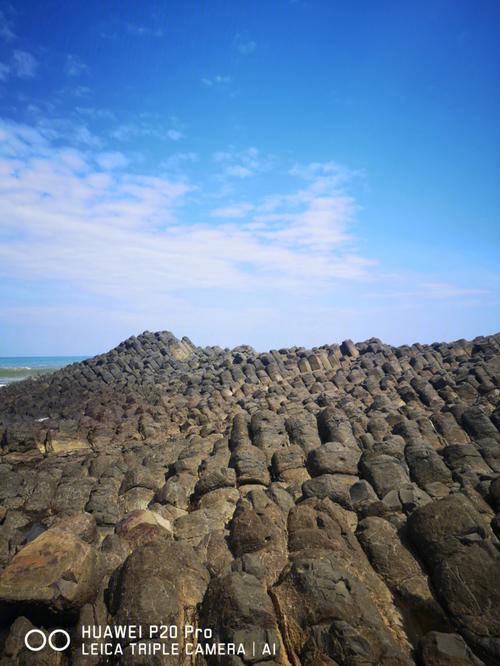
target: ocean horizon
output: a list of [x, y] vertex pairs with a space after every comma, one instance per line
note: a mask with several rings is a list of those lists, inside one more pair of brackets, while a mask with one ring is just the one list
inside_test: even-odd
[[89, 356], [18, 356], [14, 357], [0, 357], [0, 387], [29, 378], [53, 372], [73, 363], [85, 360]]

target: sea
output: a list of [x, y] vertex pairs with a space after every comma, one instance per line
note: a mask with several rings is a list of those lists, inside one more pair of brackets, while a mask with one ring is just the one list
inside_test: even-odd
[[27, 356], [23, 357], [0, 357], [0, 387], [31, 377], [33, 377], [53, 372], [67, 365], [84, 360], [89, 357], [83, 356]]

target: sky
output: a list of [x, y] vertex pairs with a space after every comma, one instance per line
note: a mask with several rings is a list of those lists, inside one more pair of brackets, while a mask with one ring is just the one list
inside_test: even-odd
[[0, 356], [89, 354], [102, 353], [129, 336], [148, 330], [169, 330], [200, 345], [253, 345], [258, 351], [294, 345], [310, 347], [350, 338], [357, 341], [377, 337], [392, 345], [471, 338], [500, 331], [499, 211], [500, 185], [500, 3], [496, 0], [393, 0], [340, 2], [335, 0], [209, 0], [132, 1], [18, 0], [0, 3]]

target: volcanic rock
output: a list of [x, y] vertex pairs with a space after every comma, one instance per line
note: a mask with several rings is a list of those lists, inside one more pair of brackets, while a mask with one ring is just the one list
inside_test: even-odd
[[9, 610], [14, 610], [40, 620], [58, 618], [68, 621], [74, 618], [76, 612], [87, 602], [94, 598], [99, 580], [99, 571], [96, 551], [92, 546], [65, 530], [54, 528], [46, 531], [18, 552], [0, 575], [0, 603]]
[[[45, 375], [0, 389], [0, 664], [99, 665], [101, 657], [84, 658], [75, 642], [68, 651], [31, 653], [23, 646], [26, 631], [65, 626], [74, 638], [82, 626], [171, 624], [213, 629], [214, 641], [242, 643], [246, 656], [197, 656], [196, 666], [213, 664], [287, 666], [500, 664], [500, 596], [495, 581], [500, 580], [500, 335], [453, 342], [392, 347], [375, 338], [356, 344], [349, 340], [310, 349], [295, 347], [260, 353], [245, 345], [234, 348], [199, 347], [168, 332], [146, 333], [129, 338], [109, 352]], [[125, 640], [122, 655], [114, 664], [183, 663], [161, 655], [140, 661]]]

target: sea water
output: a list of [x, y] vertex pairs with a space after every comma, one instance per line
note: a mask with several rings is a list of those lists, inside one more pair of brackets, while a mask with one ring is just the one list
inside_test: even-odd
[[23, 357], [0, 357], [0, 387], [11, 383], [17, 381], [53, 372], [69, 364], [81, 361], [88, 357], [82, 356], [27, 356]]

